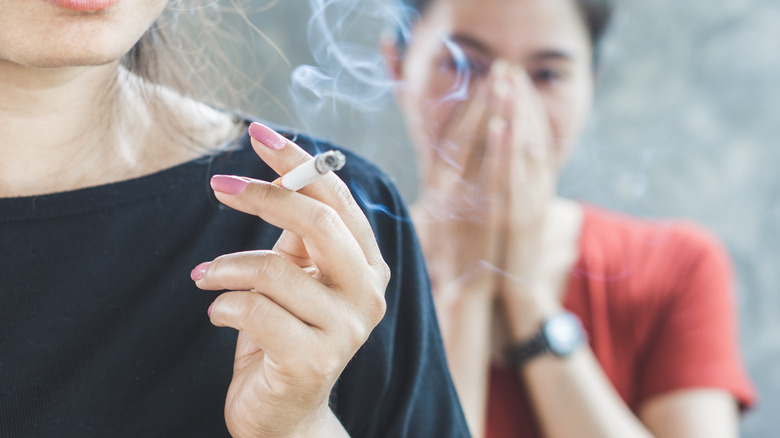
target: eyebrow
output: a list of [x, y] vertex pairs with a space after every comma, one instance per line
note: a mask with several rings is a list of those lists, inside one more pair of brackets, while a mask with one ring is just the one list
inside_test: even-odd
[[549, 50], [545, 50], [541, 52], [535, 53], [531, 58], [536, 61], [553, 60], [559, 60], [570, 61], [575, 59], [575, 56], [571, 53], [563, 50], [551, 49]]
[[460, 45], [464, 45], [469, 46], [474, 49], [485, 54], [489, 55], [493, 54], [491, 49], [487, 45], [483, 43], [479, 40], [473, 37], [467, 35], [459, 34], [454, 35], [449, 38], [454, 42]]
[[[483, 53], [492, 56], [494, 52], [485, 43], [471, 36], [462, 34], [456, 34], [449, 38], [454, 42], [460, 45], [464, 45]], [[535, 61], [555, 60], [570, 61], [575, 59], [575, 55], [568, 51], [559, 49], [548, 49], [535, 53], [530, 58]]]

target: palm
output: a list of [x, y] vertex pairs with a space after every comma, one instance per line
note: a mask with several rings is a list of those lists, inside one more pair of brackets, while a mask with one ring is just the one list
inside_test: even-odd
[[[263, 409], [263, 407], [276, 402], [284, 396], [288, 387], [298, 381], [300, 376], [291, 375], [288, 368], [282, 367], [252, 341], [244, 332], [240, 332], [238, 336], [234, 366], [233, 378], [228, 391], [225, 412], [226, 423], [234, 436], [246, 436], [246, 432], [259, 432], [258, 428], [274, 418], [266, 418], [266, 412], [272, 412], [272, 409]], [[237, 433], [239, 429], [245, 433]]]
[[264, 351], [251, 341], [243, 332], [239, 332], [234, 363], [234, 370], [233, 377], [228, 391], [225, 410], [225, 418], [229, 429], [234, 436], [240, 435], [234, 429], [245, 429], [262, 422], [259, 410], [254, 411], [248, 408], [251, 404], [258, 402], [262, 403], [270, 398], [265, 395], [271, 392], [272, 386], [268, 384], [267, 356]]

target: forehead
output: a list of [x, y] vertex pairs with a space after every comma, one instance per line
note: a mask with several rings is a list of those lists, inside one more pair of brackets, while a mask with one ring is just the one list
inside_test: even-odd
[[573, 53], [590, 52], [590, 42], [585, 23], [574, 0], [435, 0], [422, 20], [435, 28], [437, 33], [449, 36], [458, 35], [481, 42], [493, 55], [512, 58], [523, 52], [556, 48]]

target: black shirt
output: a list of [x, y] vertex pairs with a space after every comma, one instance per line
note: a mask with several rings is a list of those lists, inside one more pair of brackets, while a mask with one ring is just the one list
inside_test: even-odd
[[[231, 151], [196, 160], [144, 177], [101, 186], [41, 196], [0, 199], [0, 437], [229, 437], [223, 415], [225, 395], [231, 378], [236, 330], [211, 326], [205, 311], [217, 295], [198, 290], [188, 276], [193, 266], [226, 253], [272, 247], [281, 232], [257, 218], [220, 205], [208, 185], [212, 174], [235, 174], [272, 181], [277, 176], [253, 153], [246, 134]], [[386, 316], [344, 371], [332, 394], [332, 408], [352, 436], [456, 437], [468, 434], [448, 371], [421, 254], [404, 205], [388, 178], [367, 162], [347, 151], [347, 165], [338, 175], [347, 182], [369, 218], [392, 277], [386, 293], [388, 308]], [[303, 136], [294, 140], [312, 153], [332, 147]]]

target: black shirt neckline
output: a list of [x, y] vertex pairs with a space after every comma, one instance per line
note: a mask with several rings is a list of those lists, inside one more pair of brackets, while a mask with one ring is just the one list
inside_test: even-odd
[[164, 197], [182, 187], [188, 187], [194, 184], [202, 184], [206, 193], [209, 188], [209, 181], [215, 162], [223, 158], [228, 158], [236, 152], [249, 148], [251, 150], [248, 133], [244, 132], [242, 136], [226, 143], [226, 148], [220, 147], [212, 154], [206, 155], [144, 175], [124, 180], [66, 191], [28, 196], [0, 198], [0, 222], [11, 222], [43, 219], [81, 214], [120, 206], [153, 198]]

